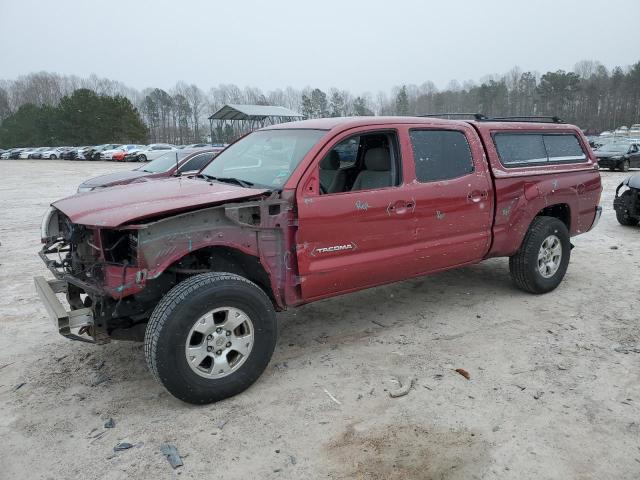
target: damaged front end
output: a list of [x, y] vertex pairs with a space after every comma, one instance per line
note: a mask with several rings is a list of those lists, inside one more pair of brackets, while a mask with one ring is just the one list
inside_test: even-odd
[[[295, 219], [291, 201], [275, 194], [268, 197], [207, 207], [182, 213], [146, 219], [144, 223], [131, 223], [107, 228], [73, 223], [65, 213], [53, 207], [45, 216], [42, 227], [43, 250], [39, 254], [56, 279], [48, 281], [41, 277], [34, 279], [39, 295], [62, 335], [71, 339], [105, 343], [112, 339], [143, 340], [147, 322], [158, 302], [171, 288], [189, 276], [210, 271], [220, 271], [238, 274], [254, 282], [269, 295], [277, 309], [283, 309], [288, 304], [300, 303], [298, 280], [296, 276], [294, 231]], [[65, 294], [70, 310], [66, 311], [56, 294]]]
[[[36, 288], [49, 313], [63, 336], [73, 339], [101, 343], [108, 342], [116, 329], [129, 329], [146, 318], [147, 312], [140, 308], [131, 308], [130, 302], [124, 301], [126, 297], [141, 291], [145, 286], [145, 270], [137, 266], [137, 251], [138, 233], [136, 229], [117, 230], [96, 228], [75, 224], [61, 211], [51, 207], [43, 219], [41, 233], [44, 246], [39, 254], [49, 270], [53, 273], [55, 280], [48, 281], [41, 277], [35, 278]], [[55, 296], [63, 292], [71, 309], [67, 311]], [[72, 333], [72, 329], [79, 329], [78, 333]], [[137, 340], [143, 331], [135, 335]]]

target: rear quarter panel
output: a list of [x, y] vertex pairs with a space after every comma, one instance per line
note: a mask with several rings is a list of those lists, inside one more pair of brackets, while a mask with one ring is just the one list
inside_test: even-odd
[[[588, 231], [595, 219], [595, 208], [599, 203], [602, 188], [596, 160], [585, 137], [578, 128], [563, 124], [553, 125], [545, 124], [537, 127], [524, 127], [517, 124], [508, 124], [488, 126], [480, 124], [476, 125], [486, 149], [494, 180], [495, 196], [495, 214], [492, 246], [487, 257], [512, 256], [519, 248], [532, 221], [543, 209], [556, 205], [568, 205], [570, 212], [569, 235], [574, 236]], [[571, 133], [577, 136], [587, 157], [586, 161], [581, 163], [551, 164], [542, 166], [506, 167], [501, 164], [492, 134], [505, 131], [523, 131], [535, 133], [541, 133], [549, 131], [553, 133]]]

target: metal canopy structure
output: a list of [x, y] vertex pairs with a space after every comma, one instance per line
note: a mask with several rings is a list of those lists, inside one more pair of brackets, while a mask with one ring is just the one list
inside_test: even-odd
[[304, 116], [287, 108], [278, 106], [256, 105], [247, 105], [227, 104], [209, 117], [212, 140], [229, 142], [251, 131], [270, 125], [303, 119]]

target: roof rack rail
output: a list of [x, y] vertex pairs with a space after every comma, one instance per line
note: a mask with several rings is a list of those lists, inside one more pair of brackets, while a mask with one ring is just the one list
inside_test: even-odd
[[490, 121], [513, 122], [528, 122], [551, 123], [567, 123], [557, 116], [506, 116], [504, 117], [485, 117], [478, 120], [483, 121]]
[[480, 121], [488, 119], [485, 115], [478, 113], [461, 113], [442, 113], [428, 114], [418, 115], [419, 117], [442, 118], [449, 119], [452, 117], [471, 117], [475, 120]]

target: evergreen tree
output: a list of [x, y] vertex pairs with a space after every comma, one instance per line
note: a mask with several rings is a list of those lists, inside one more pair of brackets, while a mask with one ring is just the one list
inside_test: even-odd
[[407, 90], [406, 85], [403, 85], [396, 96], [395, 105], [396, 115], [409, 115], [409, 104]]

